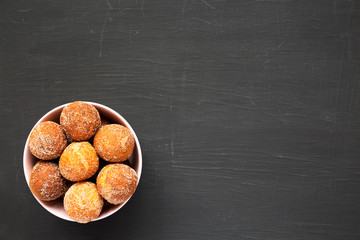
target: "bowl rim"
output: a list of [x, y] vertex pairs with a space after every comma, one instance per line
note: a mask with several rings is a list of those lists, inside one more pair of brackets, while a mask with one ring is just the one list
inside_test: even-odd
[[[114, 115], [121, 120], [122, 123], [116, 123], [119, 124], [124, 124], [132, 133], [135, 139], [136, 144], [135, 147], [137, 149], [138, 163], [138, 169], [137, 173], [138, 177], [137, 184], [137, 189], [139, 184], [141, 176], [142, 170], [142, 156], [141, 147], [137, 136], [135, 132], [131, 126], [125, 118], [120, 114], [114, 110], [109, 107], [99, 103], [88, 101], [82, 101], [82, 102], [90, 104], [95, 107], [98, 111], [102, 108]], [[64, 108], [64, 107], [73, 102], [69, 102], [56, 107], [52, 109], [45, 114], [38, 120], [29, 133], [24, 147], [23, 156], [23, 166], [24, 176], [27, 184], [30, 190], [29, 180], [31, 171], [27, 172], [26, 169], [26, 163], [27, 159], [26, 157], [29, 146], [28, 146], [30, 135], [31, 133], [38, 124], [44, 121], [44, 119], [52, 113]], [[41, 206], [49, 212], [57, 217], [69, 221], [76, 222], [69, 217], [67, 218], [62, 215], [57, 214], [57, 211], [50, 210], [50, 207], [44, 205], [43, 201], [39, 199], [30, 191], [31, 193]], [[132, 196], [124, 202], [118, 205], [111, 211], [105, 214], [101, 215], [97, 218], [91, 221], [92, 222], [100, 220], [110, 216], [119, 210], [130, 200]]]

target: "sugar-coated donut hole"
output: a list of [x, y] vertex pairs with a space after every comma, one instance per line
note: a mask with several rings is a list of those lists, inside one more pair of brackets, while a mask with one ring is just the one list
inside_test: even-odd
[[99, 159], [93, 146], [88, 142], [73, 142], [65, 149], [60, 158], [59, 164], [59, 168], [62, 175], [67, 179], [71, 181], [82, 181], [87, 179], [94, 175], [97, 171], [99, 167]]
[[102, 126], [95, 135], [93, 144], [99, 156], [105, 160], [111, 162], [122, 162], [128, 159], [131, 155], [133, 151], [135, 145], [135, 141], [134, 137], [129, 129], [119, 124], [107, 124], [109, 125]]
[[102, 198], [98, 192], [95, 184], [90, 182], [80, 182], [72, 185], [66, 193], [64, 199], [64, 206], [65, 210], [71, 218], [75, 221], [79, 223], [87, 223], [93, 220], [99, 216], [101, 212], [104, 203]]
[[62, 110], [60, 117], [60, 124], [63, 128], [68, 137], [76, 141], [82, 141], [90, 139], [94, 135], [101, 125], [101, 120], [100, 115], [96, 108], [90, 104], [81, 101], [77, 101], [69, 104]]
[[109, 164], [102, 169], [98, 175], [96, 183], [97, 183], [98, 190], [101, 196], [111, 204], [119, 204], [125, 201], [131, 197], [134, 193], [136, 189], [137, 185], [137, 180], [138, 180], [136, 172], [130, 167], [124, 164]]
[[54, 200], [62, 196], [66, 192], [67, 188], [67, 181], [61, 175], [57, 164], [53, 162], [47, 161], [38, 161], [33, 168], [31, 172], [30, 179], [30, 184], [29, 184], [31, 192], [40, 199], [44, 201], [49, 201]]
[[30, 134], [29, 141], [29, 148], [32, 154], [36, 157], [42, 160], [50, 160], [58, 158], [66, 147], [67, 145], [67, 140], [65, 135], [60, 125], [52, 121], [44, 121], [46, 122], [39, 123], [33, 130]]

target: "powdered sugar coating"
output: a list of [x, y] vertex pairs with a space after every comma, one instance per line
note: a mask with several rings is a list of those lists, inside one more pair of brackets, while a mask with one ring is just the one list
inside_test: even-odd
[[50, 121], [46, 121], [38, 124], [33, 130], [30, 135], [29, 142], [29, 148], [32, 154], [36, 157], [42, 160], [51, 160], [59, 157], [67, 145], [67, 140], [65, 135], [60, 125], [54, 122]]
[[90, 182], [79, 182], [72, 185], [66, 193], [64, 199], [64, 207], [70, 218], [74, 220], [79, 223], [87, 223], [93, 220], [99, 216], [101, 212], [103, 205], [103, 200], [99, 193], [95, 184]]
[[66, 148], [60, 158], [59, 165], [60, 171], [63, 176], [67, 179], [71, 181], [82, 181], [89, 178], [95, 174], [98, 169], [99, 165], [99, 159], [93, 146], [88, 142], [73, 142]]
[[52, 162], [39, 161], [33, 168], [30, 177], [29, 183], [31, 192], [38, 198], [41, 200], [46, 201], [54, 200], [64, 194], [67, 188], [66, 181], [61, 175], [59, 170], [58, 165]]
[[125, 201], [133, 195], [136, 189], [137, 185], [137, 181], [138, 177], [134, 169], [124, 164], [109, 164], [102, 169], [98, 175], [97, 180], [97, 184], [98, 190], [101, 196], [111, 204], [119, 204]]
[[129, 129], [119, 124], [108, 124], [110, 125], [105, 125], [100, 128], [96, 134], [94, 138], [94, 142], [93, 143], [96, 150], [100, 157], [105, 160], [111, 162], [122, 162], [128, 159], [131, 155], [133, 151], [135, 145], [135, 141], [134, 137]]
[[94, 135], [101, 125], [100, 115], [96, 108], [90, 104], [79, 101], [71, 103], [64, 108], [61, 113], [60, 118], [60, 123], [68, 137], [76, 141], [82, 141], [90, 139]]

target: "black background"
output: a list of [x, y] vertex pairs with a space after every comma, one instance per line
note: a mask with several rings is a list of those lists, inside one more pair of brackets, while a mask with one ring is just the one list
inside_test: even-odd
[[[357, 1], [237, 0], [228, 1], [212, 0], [102, 0], [98, 1], [50, 0], [0, 1], [0, 148], [1, 152], [0, 199], [0, 239], [328, 239], [360, 239], [360, 73], [359, 69], [360, 7]], [[29, 132], [39, 118], [54, 107], [75, 100], [93, 101], [109, 106], [124, 116], [130, 123], [139, 137], [144, 157], [143, 174], [138, 189], [129, 203], [117, 213], [103, 220], [83, 225], [61, 220], [50, 214], [37, 203], [26, 185], [22, 165], [23, 148]]]

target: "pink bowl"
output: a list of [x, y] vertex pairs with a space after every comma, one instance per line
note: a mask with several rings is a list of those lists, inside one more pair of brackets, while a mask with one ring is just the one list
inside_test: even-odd
[[[130, 164], [133, 169], [137, 172], [138, 178], [138, 184], [140, 179], [142, 170], [142, 154], [139, 142], [137, 137], [134, 131], [130, 125], [120, 114], [113, 110], [101, 104], [91, 102], [87, 102], [95, 107], [99, 112], [102, 117], [111, 121], [111, 122], [120, 124], [125, 126], [131, 131], [135, 138], [136, 143], [133, 154], [129, 159]], [[51, 201], [43, 201], [39, 199], [34, 195], [37, 201], [48, 211], [54, 215], [65, 220], [71, 221], [75, 222], [68, 216], [63, 206], [63, 199], [61, 198]], [[31, 171], [33, 167], [39, 160], [32, 155], [30, 151], [28, 145], [30, 133], [25, 144], [23, 159], [23, 164], [26, 181], [28, 185]], [[41, 122], [48, 121], [53, 121], [59, 123], [60, 114], [62, 110], [68, 103], [57, 107], [53, 109], [47, 113], [36, 123], [34, 127]], [[101, 213], [98, 218], [92, 221], [100, 220], [107, 217], [113, 214], [125, 205], [128, 200], [121, 204], [117, 205], [105, 204]]]

